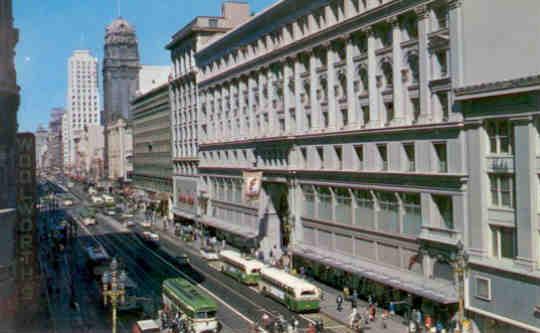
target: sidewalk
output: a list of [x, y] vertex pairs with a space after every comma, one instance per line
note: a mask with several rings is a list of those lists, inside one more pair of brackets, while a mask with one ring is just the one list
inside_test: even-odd
[[[321, 303], [321, 307], [320, 312], [335, 321], [345, 326], [349, 327], [349, 316], [352, 311], [350, 302], [346, 301], [343, 302], [343, 308], [341, 312], [337, 311], [336, 302], [336, 298], [341, 291], [315, 281], [310, 281], [322, 290], [324, 297]], [[380, 316], [383, 310], [377, 307], [377, 317], [376, 321], [363, 326], [366, 332], [383, 333], [404, 333], [408, 332], [408, 326], [402, 323], [402, 318], [397, 316], [391, 319], [386, 319], [387, 328], [383, 329]], [[183, 242], [177, 237], [173, 235], [172, 231], [174, 227], [169, 224], [169, 229], [165, 230], [161, 221], [157, 221], [154, 225], [154, 231], [159, 233], [161, 237], [164, 237], [173, 242], [179, 242], [193, 249], [198, 253], [200, 245], [199, 240], [188, 243]], [[369, 304], [363, 300], [358, 299], [358, 312], [363, 315]]]

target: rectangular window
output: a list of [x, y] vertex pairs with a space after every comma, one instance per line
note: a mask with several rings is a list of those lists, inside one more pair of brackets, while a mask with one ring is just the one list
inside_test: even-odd
[[315, 194], [312, 187], [310, 186], [303, 186], [302, 189], [304, 197], [304, 207], [303, 216], [305, 217], [312, 218], [314, 217], [315, 207]]
[[513, 136], [513, 129], [512, 125], [509, 121], [505, 120], [491, 120], [487, 121], [485, 127], [489, 138], [490, 148], [490, 153], [495, 154], [512, 154]]
[[212, 28], [217, 28], [218, 26], [218, 19], [214, 18], [209, 18], [208, 21], [209, 27]]
[[493, 257], [501, 259], [501, 258], [514, 259], [516, 255], [516, 249], [515, 230], [514, 228], [498, 226], [491, 226], [492, 234], [492, 255]]
[[403, 221], [403, 233], [407, 235], [413, 236], [417, 236], [420, 234], [422, 225], [421, 204], [420, 194], [414, 194], [403, 194], [402, 199], [405, 213]]
[[490, 187], [491, 205], [495, 207], [514, 208], [513, 176], [506, 174], [489, 174]]
[[475, 280], [475, 290], [476, 288], [475, 297], [476, 297], [483, 300], [490, 301], [491, 301], [491, 280], [488, 278], [480, 277], [476, 277]]
[[318, 219], [330, 221], [332, 220], [332, 194], [328, 188], [323, 187], [318, 189], [317, 193], [318, 201]]
[[343, 169], [343, 164], [342, 147], [340, 146], [336, 146], [334, 147], [335, 157], [335, 166], [337, 170], [339, 170]]
[[379, 205], [378, 224], [378, 229], [386, 232], [397, 233], [399, 232], [399, 223], [398, 219], [399, 213], [399, 206], [398, 201], [395, 194], [390, 192], [379, 192], [377, 196], [378, 201]]
[[370, 122], [370, 115], [369, 106], [363, 106], [362, 109], [363, 124], [366, 125]]
[[364, 152], [363, 145], [355, 145], [354, 148], [354, 150], [356, 158], [356, 169], [358, 170], [362, 170], [364, 167]]
[[303, 168], [307, 168], [308, 166], [308, 161], [307, 148], [303, 147], [301, 148], [300, 149], [301, 167]]
[[336, 200], [335, 207], [335, 221], [346, 224], [352, 224], [352, 216], [351, 197], [349, 193], [348, 189], [341, 188], [337, 188], [335, 191], [335, 196]]
[[341, 110], [342, 126], [348, 126], [349, 121], [348, 120], [348, 111], [347, 109], [343, 109]]
[[380, 166], [380, 170], [383, 171], [387, 171], [388, 169], [388, 162], [387, 149], [387, 145], [385, 144], [378, 144], [377, 147], [379, 154]]
[[319, 160], [319, 168], [322, 169], [324, 168], [324, 151], [323, 147], [317, 147], [316, 149]]
[[439, 215], [441, 222], [441, 227], [448, 229], [454, 229], [453, 217], [452, 196], [434, 195], [433, 200], [438, 210]]
[[415, 154], [414, 143], [408, 143], [403, 145], [404, 150], [406, 159], [406, 162], [405, 171], [414, 172], [415, 170]]
[[446, 143], [434, 143], [434, 147], [436, 158], [437, 166], [437, 170], [435, 171], [442, 173], [446, 173], [447, 171], [447, 154]]

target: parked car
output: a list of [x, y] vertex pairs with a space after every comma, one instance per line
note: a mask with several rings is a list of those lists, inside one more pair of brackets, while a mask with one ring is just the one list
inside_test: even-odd
[[177, 264], [181, 266], [185, 266], [190, 264], [190, 260], [187, 254], [183, 253], [182, 254], [175, 256], [175, 261]]
[[145, 220], [147, 221], [143, 221], [141, 224], [142, 227], [145, 228], [150, 228], [152, 224], [150, 223], [152, 222]]
[[117, 213], [113, 210], [109, 210], [105, 213], [110, 216], [113, 216]]
[[130, 227], [134, 227], [135, 225], [135, 224], [132, 220], [128, 220], [125, 222], [125, 226], [129, 228]]

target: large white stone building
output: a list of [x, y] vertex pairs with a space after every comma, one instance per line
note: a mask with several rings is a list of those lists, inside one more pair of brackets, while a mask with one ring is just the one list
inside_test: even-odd
[[[258, 248], [268, 254], [274, 247], [294, 256], [294, 264], [331, 285], [358, 289], [362, 295], [374, 295], [380, 304], [401, 300], [446, 324], [460, 314], [458, 304], [462, 298], [475, 329], [481, 332], [540, 332], [540, 260], [538, 210], [539, 189], [537, 165], [539, 99], [538, 82], [540, 46], [537, 40], [539, 3], [532, 0], [518, 4], [500, 0], [281, 0], [195, 53], [198, 95], [198, 164], [176, 165], [187, 173], [197, 166], [200, 180], [200, 222], [237, 246]], [[195, 147], [185, 140], [173, 142], [173, 151], [195, 155]], [[245, 189], [247, 176], [252, 181], [262, 177], [261, 192]], [[464, 252], [469, 262], [464, 279], [458, 274]], [[189, 135], [189, 128], [182, 128], [179, 135]]]
[[209, 42], [218, 38], [236, 26], [246, 21], [250, 16], [249, 4], [240, 2], [224, 1], [221, 10], [221, 16], [201, 16], [197, 17], [173, 35], [166, 48], [171, 51], [172, 69], [169, 88], [171, 115], [170, 121], [171, 127], [171, 148], [173, 163], [173, 208], [176, 219], [188, 221], [193, 221], [197, 213], [198, 171], [198, 146], [197, 85], [199, 74], [194, 55], [200, 49]]
[[76, 154], [74, 141], [75, 137], [79, 135], [86, 125], [100, 124], [100, 106], [98, 86], [97, 58], [93, 57], [88, 50], [75, 50], [72, 55], [68, 60], [68, 85], [66, 105], [66, 117], [67, 123], [64, 141], [66, 156], [64, 156], [64, 166], [70, 168], [75, 167]]

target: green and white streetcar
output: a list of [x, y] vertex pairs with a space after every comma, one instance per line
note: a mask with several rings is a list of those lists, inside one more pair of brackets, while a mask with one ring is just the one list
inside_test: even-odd
[[247, 285], [257, 285], [260, 276], [260, 272], [264, 265], [263, 263], [255, 259], [242, 256], [240, 253], [228, 250], [224, 250], [219, 253], [221, 271], [230, 276]]
[[189, 324], [190, 332], [197, 333], [217, 333], [219, 325], [216, 318], [217, 308], [217, 304], [198, 288], [183, 278], [166, 279], [163, 283], [162, 297], [164, 306], [164, 310], [172, 316], [179, 312], [186, 315]]
[[319, 310], [320, 305], [321, 293], [320, 289], [314, 285], [300, 278], [294, 276], [281, 270], [271, 267], [265, 267], [261, 269], [261, 276], [259, 282], [259, 289], [262, 294], [270, 297], [285, 305], [290, 310], [296, 312], [309, 312]]

